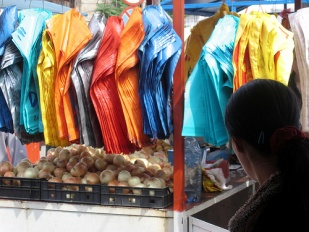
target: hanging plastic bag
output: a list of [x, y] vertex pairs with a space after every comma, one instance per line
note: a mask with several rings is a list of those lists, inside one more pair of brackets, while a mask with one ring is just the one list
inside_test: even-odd
[[79, 52], [89, 41], [93, 37], [81, 13], [74, 9], [72, 9], [61, 15], [54, 15], [51, 19], [47, 21], [47, 31], [53, 43], [56, 59], [57, 73], [55, 83], [55, 94], [56, 116], [58, 125], [59, 137], [62, 138], [66, 138], [73, 143], [80, 140], [78, 122], [74, 115], [77, 110], [76, 105], [76, 93], [71, 83], [70, 74], [72, 70], [72, 65], [73, 61]]
[[142, 17], [142, 9], [139, 7], [135, 7], [124, 29], [121, 34], [121, 38], [117, 58], [115, 74], [116, 83], [124, 114], [127, 127], [129, 140], [139, 148], [145, 147], [151, 145], [150, 138], [143, 133], [143, 124], [141, 103], [138, 92], [139, 76], [139, 66], [140, 64], [138, 54], [138, 48], [143, 40], [145, 35]]
[[92, 73], [94, 66], [94, 61], [96, 57], [102, 38], [105, 26], [103, 22], [103, 18], [102, 15], [94, 14], [91, 19], [88, 25], [89, 29], [92, 34], [92, 39], [88, 43], [79, 53], [75, 59], [71, 75], [72, 83], [74, 86], [76, 93], [77, 100], [78, 106], [78, 110], [76, 113], [79, 123], [79, 127], [81, 131], [80, 136], [80, 143], [90, 146], [97, 147], [102, 147], [103, 145], [102, 134], [100, 128], [99, 122], [92, 103], [89, 92], [90, 88]]
[[20, 124], [24, 126], [25, 130], [30, 134], [42, 133], [43, 131], [39, 100], [39, 90], [36, 69], [37, 61], [41, 48], [41, 39], [42, 33], [45, 28], [45, 21], [52, 16], [51, 12], [39, 9], [27, 9], [19, 12], [21, 21], [16, 30], [12, 35], [14, 43], [19, 50], [23, 58], [23, 68], [21, 92], [21, 97]]
[[0, 30], [0, 56], [3, 55], [6, 44], [11, 37], [12, 33], [13, 33], [18, 22], [18, 11], [17, 6], [13, 5], [3, 9], [0, 15], [0, 23], [1, 21]]

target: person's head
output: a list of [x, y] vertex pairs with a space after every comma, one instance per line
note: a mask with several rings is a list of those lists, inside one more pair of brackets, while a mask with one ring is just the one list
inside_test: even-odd
[[[227, 130], [230, 135], [233, 146], [239, 148], [237, 141], [240, 141], [249, 147], [245, 153], [237, 151], [242, 157], [238, 157], [241, 163], [241, 159], [245, 160], [245, 164], [249, 164], [245, 169], [246, 172], [254, 173], [255, 177], [257, 172], [263, 175], [263, 171], [267, 169], [267, 165], [272, 162], [276, 169], [282, 174], [284, 182], [284, 190], [292, 192], [298, 189], [299, 197], [303, 196], [304, 207], [308, 207], [308, 194], [309, 188], [307, 183], [309, 180], [309, 141], [301, 131], [300, 117], [301, 105], [299, 99], [291, 88], [277, 81], [266, 79], [256, 79], [245, 84], [234, 92], [228, 102], [225, 113], [225, 122]], [[257, 167], [260, 160], [266, 165], [260, 165], [254, 172], [250, 169]]]
[[254, 148], [260, 152], [266, 154], [271, 153], [270, 138], [277, 129], [287, 126], [294, 126], [300, 129], [300, 107], [299, 100], [291, 89], [283, 84], [277, 81], [266, 79], [256, 79], [243, 85], [234, 93], [232, 95], [228, 102], [225, 112], [225, 122], [227, 130], [231, 138], [239, 138], [243, 139], [247, 142]]

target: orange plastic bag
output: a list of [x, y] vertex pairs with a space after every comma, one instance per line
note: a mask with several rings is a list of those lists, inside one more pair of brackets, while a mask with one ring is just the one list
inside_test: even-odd
[[128, 136], [130, 141], [139, 147], [151, 145], [150, 139], [143, 132], [143, 128], [142, 109], [138, 91], [139, 67], [139, 60], [137, 51], [145, 35], [142, 17], [142, 9], [139, 7], [135, 7], [121, 35], [121, 39], [118, 51], [118, 54], [116, 66], [116, 73], [115, 77], [118, 90], [125, 118], [128, 131]]
[[73, 60], [81, 49], [88, 43], [92, 36], [91, 32], [88, 27], [81, 13], [73, 9], [61, 15], [54, 15], [47, 23], [47, 31], [53, 42], [56, 56], [57, 74], [55, 82], [55, 94], [56, 116], [58, 124], [59, 138], [68, 138], [69, 141], [74, 141], [79, 140], [79, 132], [78, 123], [74, 117], [74, 107], [76, 105], [71, 103], [71, 95], [75, 92], [70, 90], [71, 82], [70, 76]]
[[90, 94], [100, 125], [102, 133], [104, 148], [107, 153], [129, 153], [134, 152], [135, 148], [128, 139], [127, 133], [127, 129], [122, 108], [119, 97], [115, 81], [115, 67], [120, 40], [120, 36], [124, 26], [123, 21], [120, 17], [112, 16], [108, 18], [101, 43], [98, 52], [94, 65], [94, 68], [92, 76], [92, 81], [90, 89]]

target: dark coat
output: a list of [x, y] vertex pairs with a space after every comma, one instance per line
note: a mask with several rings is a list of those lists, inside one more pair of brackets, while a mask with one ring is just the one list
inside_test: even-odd
[[[297, 190], [297, 186], [295, 186], [295, 191], [288, 194], [282, 190], [282, 183], [280, 174], [277, 173], [271, 177], [264, 185], [260, 187], [257, 191], [234, 215], [229, 222], [228, 229], [232, 232], [264, 232], [289, 231], [294, 232], [305, 231], [309, 231], [309, 214], [307, 209], [306, 211], [300, 202]], [[303, 184], [309, 184], [308, 182]]]

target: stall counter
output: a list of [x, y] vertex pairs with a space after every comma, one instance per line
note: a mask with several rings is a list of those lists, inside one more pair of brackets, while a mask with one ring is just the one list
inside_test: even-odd
[[[84, 231], [99, 232], [105, 231], [130, 232], [170, 232], [179, 230], [179, 228], [174, 228], [174, 215], [173, 206], [162, 209], [110, 206], [61, 203], [55, 203], [39, 201], [25, 201], [4, 199], [0, 199], [0, 215], [1, 231], [43, 232], [80, 232]], [[193, 204], [187, 204], [186, 209], [183, 215], [182, 225], [178, 225], [185, 231], [193, 231], [189, 228], [193, 228], [192, 221], [188, 219], [212, 207], [212, 210], [216, 210], [215, 207], [222, 201], [237, 195], [238, 192], [248, 189], [253, 190], [254, 182], [245, 177], [231, 178], [232, 189], [216, 193], [204, 193], [201, 201]], [[219, 209], [215, 213], [226, 211], [226, 209]], [[207, 217], [202, 219], [207, 222]], [[216, 222], [211, 223], [216, 225]]]

